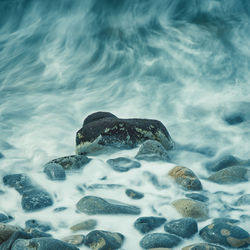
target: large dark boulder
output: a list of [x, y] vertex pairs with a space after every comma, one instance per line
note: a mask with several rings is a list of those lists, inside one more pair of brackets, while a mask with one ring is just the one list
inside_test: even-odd
[[121, 148], [133, 148], [147, 140], [155, 140], [161, 143], [167, 151], [173, 147], [173, 142], [167, 130], [163, 124], [159, 120], [143, 119], [121, 119], [110, 113], [106, 112], [97, 112], [88, 116], [84, 121], [83, 126], [76, 134], [76, 154], [85, 154], [94, 152], [104, 148], [104, 146], [109, 146]]

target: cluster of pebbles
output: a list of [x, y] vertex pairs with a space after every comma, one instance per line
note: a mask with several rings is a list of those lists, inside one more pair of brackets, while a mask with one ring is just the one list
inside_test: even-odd
[[[212, 250], [233, 249], [249, 249], [250, 239], [249, 233], [240, 226], [242, 221], [250, 222], [249, 208], [250, 204], [250, 193], [239, 194], [235, 204], [227, 205], [221, 199], [220, 215], [226, 214], [217, 218], [211, 218], [209, 189], [203, 187], [203, 182], [213, 185], [233, 185], [249, 182], [249, 160], [242, 160], [231, 155], [227, 155], [215, 160], [206, 163], [205, 168], [211, 176], [199, 179], [195, 173], [189, 168], [171, 163], [171, 155], [174, 151], [174, 143], [167, 130], [161, 122], [155, 120], [135, 119], [120, 119], [110, 113], [104, 112], [98, 112], [88, 116], [84, 121], [83, 126], [76, 134], [76, 155], [66, 156], [52, 160], [44, 165], [43, 172], [52, 183], [65, 181], [69, 172], [82, 171], [99, 154], [113, 149], [120, 151], [141, 146], [133, 158], [121, 156], [107, 160], [105, 163], [109, 170], [116, 172], [128, 179], [127, 173], [133, 172], [138, 175], [138, 183], [134, 182], [135, 186], [126, 187], [121, 180], [110, 184], [108, 176], [102, 177], [99, 183], [90, 184], [86, 183], [78, 186], [79, 192], [87, 192], [75, 205], [76, 213], [83, 213], [89, 218], [70, 227], [71, 235], [57, 239], [53, 238], [54, 229], [52, 224], [35, 218], [25, 221], [25, 229], [15, 224], [15, 218], [5, 212], [0, 212], [0, 249], [10, 250], [29, 249], [43, 250], [56, 249], [69, 249], [90, 248], [95, 250], [118, 249], [126, 249], [123, 242], [132, 240], [126, 235], [116, 231], [108, 231], [98, 227], [100, 218], [110, 216], [131, 216], [135, 219], [131, 226], [141, 235], [139, 243], [134, 243], [133, 249], [170, 249], [195, 250], [208, 249]], [[3, 177], [3, 183], [7, 188], [14, 189], [21, 195], [21, 206], [24, 211], [30, 214], [51, 207], [58, 213], [64, 211], [68, 207], [59, 207], [55, 204], [54, 197], [46, 189], [35, 182], [27, 173], [8, 174]], [[182, 198], [170, 199], [164, 196], [160, 198], [178, 214], [179, 218], [171, 219], [153, 204], [147, 206], [152, 208], [151, 213], [146, 216], [143, 215], [144, 208], [140, 204], [150, 193], [136, 190], [142, 177], [161, 193], [170, 190], [170, 186], [174, 186], [186, 195]], [[166, 182], [162, 181], [160, 177], [147, 169], [142, 170], [147, 162], [166, 165]], [[105, 198], [105, 190], [116, 190], [118, 194], [118, 200]], [[241, 220], [230, 218], [230, 214], [224, 211], [236, 211], [242, 212]], [[133, 205], [121, 201], [124, 194], [132, 201]], [[101, 190], [100, 196], [91, 194], [92, 190]], [[216, 197], [223, 195], [219, 191]], [[188, 244], [191, 238], [193, 244]], [[92, 217], [99, 216], [97, 220]], [[119, 228], [119, 223], [115, 228]], [[93, 158], [89, 158], [92, 154]], [[86, 234], [82, 234], [85, 230]]]

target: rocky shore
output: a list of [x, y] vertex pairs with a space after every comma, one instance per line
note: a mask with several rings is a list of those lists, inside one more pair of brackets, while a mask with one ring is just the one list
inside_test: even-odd
[[[30, 218], [25, 221], [25, 226], [16, 224], [16, 217], [6, 211], [0, 211], [0, 249], [7, 250], [34, 249], [39, 250], [66, 249], [86, 249], [90, 248], [96, 250], [129, 249], [177, 249], [188, 250], [209, 249], [213, 250], [232, 249], [249, 249], [250, 237], [245, 225], [250, 224], [250, 197], [249, 188], [236, 193], [229, 192], [240, 185], [249, 186], [250, 170], [250, 161], [241, 159], [231, 155], [224, 155], [207, 161], [203, 168], [203, 174], [196, 173], [195, 161], [192, 166], [181, 166], [173, 160], [173, 156], [186, 148], [175, 144], [166, 128], [160, 121], [147, 119], [121, 119], [108, 112], [98, 112], [88, 116], [84, 121], [82, 127], [76, 134], [76, 154], [53, 159], [44, 164], [40, 173], [49, 185], [42, 185], [28, 173], [15, 170], [15, 173], [9, 173], [4, 176], [0, 188], [0, 196], [2, 200], [14, 192], [18, 193], [20, 201], [20, 211]], [[74, 182], [72, 197], [64, 197], [59, 188], [66, 189], [70, 188]], [[51, 214], [65, 222], [57, 229]], [[39, 213], [48, 211], [48, 220], [40, 220]], [[57, 237], [60, 231], [63, 227], [63, 237]], [[202, 152], [197, 147], [197, 153]], [[74, 202], [69, 205], [71, 198]], [[54, 190], [51, 194], [51, 186]]]

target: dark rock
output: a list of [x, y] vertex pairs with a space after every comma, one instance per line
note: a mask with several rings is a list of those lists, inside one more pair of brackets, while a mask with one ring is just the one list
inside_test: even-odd
[[205, 243], [197, 243], [190, 245], [183, 248], [181, 249], [184, 250], [225, 250], [225, 249], [219, 246], [213, 244]]
[[31, 189], [23, 193], [22, 199], [21, 202], [22, 208], [26, 211], [36, 211], [53, 205], [53, 201], [52, 198], [48, 192], [44, 190], [36, 188]]
[[26, 230], [27, 234], [28, 232], [32, 237], [33, 238], [50, 237], [52, 237], [52, 235], [41, 231], [35, 228], [30, 228]]
[[166, 219], [162, 217], [155, 217], [151, 216], [149, 217], [140, 217], [135, 221], [134, 226], [138, 231], [144, 234], [149, 232], [159, 227], [165, 223], [166, 221]]
[[245, 118], [244, 120], [244, 115], [242, 114], [233, 113], [233, 114], [225, 116], [224, 118], [225, 122], [226, 122], [230, 125], [236, 125], [241, 123], [244, 122]]
[[241, 159], [236, 157], [232, 155], [224, 155], [215, 160], [207, 162], [205, 165], [206, 169], [210, 171], [216, 171], [214, 172], [227, 168], [227, 167], [238, 166], [245, 166], [250, 165], [250, 161], [248, 160], [241, 160]]
[[83, 212], [89, 215], [100, 214], [140, 214], [140, 208], [130, 205], [116, 201], [93, 196], [84, 196], [77, 204], [77, 209], [81, 212]]
[[3, 223], [7, 223], [13, 220], [13, 217], [9, 215], [8, 215], [5, 213], [0, 212], [0, 222]]
[[81, 246], [85, 241], [85, 236], [83, 235], [73, 235], [65, 237], [61, 240], [63, 241], [71, 244], [77, 246]]
[[175, 181], [178, 184], [186, 190], [193, 190], [197, 191], [198, 190], [202, 190], [202, 186], [200, 181], [197, 176], [193, 173], [193, 171], [185, 167], [177, 166], [175, 167], [169, 171], [168, 175], [172, 177]]
[[50, 180], [65, 180], [66, 178], [66, 176], [64, 168], [60, 165], [56, 163], [49, 163], [44, 166], [44, 172]]
[[169, 248], [170, 247], [174, 247], [178, 245], [181, 241], [182, 240], [178, 237], [177, 236], [165, 233], [149, 233], [144, 236], [140, 242], [140, 246], [144, 249], [154, 248], [165, 247]]
[[208, 209], [206, 205], [202, 202], [190, 199], [181, 199], [174, 201], [172, 204], [181, 215], [185, 217], [190, 217], [198, 220], [199, 221], [200, 221], [208, 219]]
[[119, 157], [114, 159], [110, 159], [106, 162], [112, 167], [113, 170], [120, 172], [125, 172], [131, 170], [129, 169], [138, 168], [142, 165], [139, 162], [131, 160], [131, 159], [123, 157]]
[[45, 222], [33, 219], [32, 219], [25, 221], [26, 230], [28, 230], [30, 228], [37, 229], [43, 232], [46, 232], [52, 229], [52, 227], [50, 223], [49, 222]]
[[229, 218], [223, 217], [219, 218], [217, 218], [213, 219], [213, 223], [225, 223], [236, 224], [240, 222], [239, 220]]
[[87, 235], [85, 241], [85, 245], [86, 245], [92, 249], [97, 250], [105, 250], [107, 249], [112, 250], [119, 249], [122, 245], [124, 240], [124, 236], [122, 234], [115, 232], [111, 232], [98, 230], [94, 230]]
[[153, 140], [147, 140], [141, 145], [139, 150], [135, 158], [139, 160], [154, 161], [169, 161], [169, 157], [167, 152], [160, 142]]
[[131, 148], [135, 147], [140, 144], [149, 139], [158, 141], [168, 150], [173, 147], [173, 142], [167, 130], [163, 124], [159, 121], [155, 120], [143, 119], [120, 119], [110, 113], [104, 112], [98, 112], [88, 116], [85, 120], [81, 129], [77, 132], [76, 137], [76, 150], [77, 154], [84, 154], [93, 152], [97, 151], [101, 149], [105, 146], [111, 146], [121, 148]]
[[27, 240], [21, 239], [16, 240], [12, 246], [11, 250], [35, 250], [33, 249], [40, 250], [58, 249], [69, 250], [79, 250], [79, 248], [78, 248], [73, 245], [56, 239], [51, 238], [47, 238], [43, 237], [45, 238], [36, 238]]
[[47, 163], [47, 164], [51, 163], [55, 163], [60, 165], [66, 170], [73, 170], [80, 169], [88, 163], [90, 162], [90, 159], [87, 157], [83, 155], [71, 155], [69, 156], [61, 157], [53, 160]]
[[221, 184], [232, 184], [244, 182], [248, 181], [249, 170], [248, 169], [243, 167], [234, 166], [232, 167], [228, 167], [217, 172], [211, 175], [208, 179], [209, 180], [216, 183]]
[[208, 197], [207, 197], [204, 195], [197, 193], [189, 193], [191, 194], [186, 194], [184, 195], [188, 198], [202, 202], [207, 202], [209, 200]]
[[0, 151], [0, 159], [3, 158], [4, 158], [4, 156]]
[[241, 196], [236, 202], [236, 206], [249, 205], [250, 205], [250, 194], [245, 194]]
[[93, 230], [97, 225], [97, 221], [93, 219], [89, 219], [87, 220], [86, 220], [71, 227], [70, 229], [75, 232], [75, 231], [86, 230]]
[[84, 186], [83, 184], [84, 188], [91, 190], [98, 189], [119, 189], [125, 186], [121, 185], [122, 184], [96, 184], [88, 185], [84, 184]]
[[54, 212], [59, 212], [69, 209], [66, 207], [58, 207], [54, 209]]
[[183, 238], [189, 238], [191, 237], [198, 232], [198, 226], [196, 220], [192, 218], [184, 218], [176, 220], [175, 220], [168, 222], [164, 225], [164, 230], [169, 233], [174, 234]]
[[4, 241], [0, 246], [0, 250], [10, 250], [13, 248], [11, 248], [14, 242], [18, 239], [31, 239], [32, 237], [31, 235], [23, 231], [17, 231], [13, 233], [8, 239], [9, 240]]
[[10, 236], [14, 233], [18, 231], [22, 231], [23, 230], [19, 227], [3, 223], [0, 223], [0, 244], [5, 241], [9, 239]]
[[215, 243], [228, 247], [240, 248], [249, 246], [250, 240], [249, 233], [239, 227], [227, 222], [228, 223], [220, 222], [216, 222], [218, 223], [213, 223], [207, 226], [200, 230], [200, 235], [202, 239], [210, 243]]
[[132, 199], [139, 200], [137, 199], [142, 199], [144, 196], [144, 194], [140, 192], [138, 192], [132, 189], [126, 189], [125, 191], [126, 195]]

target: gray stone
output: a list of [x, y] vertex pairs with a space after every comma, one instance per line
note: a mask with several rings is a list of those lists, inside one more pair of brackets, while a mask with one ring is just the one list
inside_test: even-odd
[[225, 217], [219, 217], [221, 218], [217, 218], [213, 219], [213, 223], [225, 223], [236, 224], [240, 222], [239, 220], [229, 218]]
[[241, 206], [244, 205], [242, 206], [246, 205], [250, 205], [250, 194], [245, 194], [241, 196], [236, 202], [236, 206]]
[[134, 227], [140, 232], [144, 234], [154, 230], [162, 225], [166, 222], [166, 219], [162, 217], [155, 217], [152, 216], [148, 217], [139, 217], [134, 223]]
[[3, 223], [0, 223], [0, 244], [5, 241], [9, 239], [10, 236], [14, 233], [18, 231], [22, 231], [23, 230], [19, 227]]
[[173, 142], [167, 130], [163, 124], [159, 121], [155, 120], [143, 119], [122, 119], [118, 118], [112, 114], [107, 112], [97, 112], [88, 116], [84, 121], [83, 126], [76, 134], [76, 150], [77, 154], [83, 154], [92, 153], [102, 149], [105, 147], [110, 146], [118, 148], [133, 148], [137, 146], [145, 141], [150, 139], [159, 141], [163, 145], [166, 150], [172, 149], [173, 145]]
[[162, 145], [162, 144], [157, 141], [153, 140], [147, 140], [141, 145], [139, 150], [135, 158], [139, 160], [154, 161], [169, 161], [169, 157], [167, 152], [165, 148]]
[[176, 183], [186, 190], [190, 190], [197, 191], [202, 190], [202, 186], [200, 181], [196, 175], [195, 175], [191, 169], [185, 167], [177, 166], [175, 167], [169, 171], [168, 175], [174, 179]]
[[190, 199], [181, 199], [174, 201], [172, 204], [181, 215], [185, 217], [190, 217], [200, 221], [208, 219], [208, 209], [206, 205], [202, 202]]
[[184, 195], [188, 198], [202, 202], [207, 202], [209, 200], [208, 197], [207, 197], [204, 195], [197, 193], [188, 193], [190, 194], [186, 194]]
[[2, 223], [6, 223], [11, 221], [12, 219], [13, 221], [13, 217], [3, 212], [0, 212], [0, 222]]
[[54, 249], [73, 250], [79, 250], [79, 248], [78, 248], [73, 245], [56, 239], [51, 238], [47, 238], [43, 237], [45, 238], [38, 238], [30, 239], [24, 240], [26, 239], [20, 239], [16, 240], [12, 246], [11, 250], [35, 250], [33, 249], [40, 250], [50, 250]]
[[174, 247], [178, 245], [181, 241], [182, 240], [178, 237], [174, 235], [165, 233], [149, 233], [144, 236], [140, 242], [140, 246], [144, 249], [154, 248], [165, 247], [169, 248], [170, 247]]
[[104, 231], [98, 230], [94, 230], [87, 235], [85, 241], [85, 245], [86, 245], [92, 249], [97, 250], [113, 250], [118, 249], [122, 246], [124, 239], [124, 237], [121, 233]]
[[107, 160], [107, 163], [111, 166], [113, 170], [120, 172], [126, 172], [130, 170], [130, 169], [137, 168], [138, 168], [142, 165], [139, 162], [131, 160], [131, 159], [123, 157], [117, 157], [119, 158], [111, 159]]
[[234, 167], [229, 167], [221, 170], [211, 175], [208, 179], [209, 180], [216, 183], [221, 184], [232, 184], [244, 182], [248, 181], [249, 175], [249, 171], [248, 169], [243, 167], [233, 166]]
[[250, 242], [250, 240], [249, 233], [244, 230], [243, 229], [228, 222], [227, 223], [223, 222], [216, 222], [218, 223], [213, 223], [207, 226], [200, 230], [200, 235], [202, 239], [210, 243], [215, 243], [228, 247], [239, 248], [248, 247]]
[[87, 220], [86, 220], [71, 227], [70, 229], [75, 232], [77, 231], [84, 230], [93, 230], [97, 225], [97, 221], [93, 219], [89, 219]]
[[132, 189], [126, 189], [125, 191], [126, 195], [132, 199], [137, 200], [142, 199], [144, 196], [144, 194], [140, 192], [138, 192]]
[[54, 159], [46, 164], [53, 163], [55, 163], [60, 165], [66, 170], [75, 170], [83, 168], [84, 166], [90, 162], [90, 159], [87, 157], [83, 155], [69, 155], [71, 156], [66, 156], [55, 159]]
[[190, 245], [183, 248], [181, 249], [184, 250], [225, 250], [225, 249], [221, 247], [214, 244], [204, 243], [197, 243]]
[[66, 178], [66, 176], [64, 168], [60, 165], [56, 163], [49, 163], [44, 166], [44, 170], [43, 170], [44, 172], [50, 180], [65, 180]]
[[135, 206], [130, 205], [116, 201], [102, 198], [94, 196], [84, 196], [77, 204], [77, 209], [81, 212], [85, 213], [89, 215], [100, 214], [140, 214], [140, 208]]
[[181, 218], [183, 219], [173, 220], [171, 221], [166, 223], [164, 226], [164, 230], [169, 233], [174, 234], [183, 238], [190, 238], [195, 234], [198, 232], [198, 226], [196, 220], [192, 218]]
[[34, 219], [29, 219], [31, 220], [27, 220], [25, 223], [26, 228], [24, 229], [27, 230], [31, 228], [36, 229], [37, 229], [43, 232], [46, 232], [52, 229], [52, 227], [50, 223], [49, 222], [45, 222]]
[[74, 235], [68, 236], [63, 238], [62, 241], [69, 243], [76, 246], [80, 246], [83, 245], [83, 244], [85, 240], [85, 236], [80, 234], [78, 235]]

